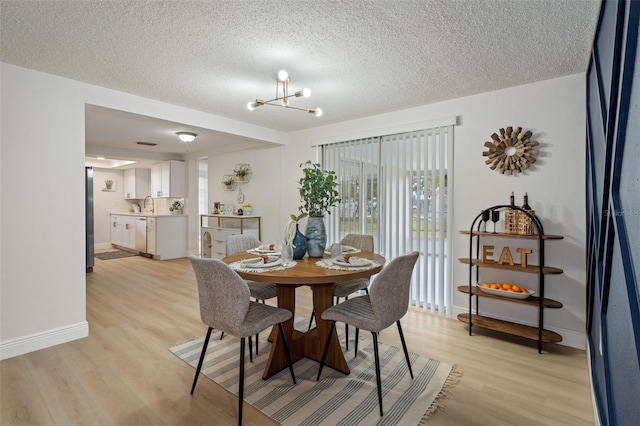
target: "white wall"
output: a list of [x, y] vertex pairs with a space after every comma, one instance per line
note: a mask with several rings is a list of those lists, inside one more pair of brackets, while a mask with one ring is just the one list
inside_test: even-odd
[[[545, 327], [561, 334], [566, 345], [585, 348], [585, 263], [584, 136], [585, 122], [584, 75], [580, 74], [507, 89], [292, 133], [288, 135], [286, 146], [271, 149], [227, 154], [210, 158], [209, 200], [235, 203], [235, 192], [223, 192], [220, 182], [222, 175], [231, 172], [236, 163], [249, 162], [254, 170], [252, 182], [243, 188], [249, 202], [255, 203], [255, 213], [263, 216], [263, 241], [275, 242], [281, 240], [281, 231], [290, 214], [298, 212], [299, 196], [296, 183], [301, 175], [299, 164], [309, 159], [317, 160], [317, 150], [311, 146], [324, 141], [346, 140], [373, 134], [385, 134], [411, 128], [411, 123], [423, 123], [454, 115], [458, 117], [458, 124], [455, 128], [454, 175], [450, 180], [453, 190], [453, 222], [451, 226], [454, 258], [468, 257], [468, 238], [459, 234], [459, 230], [468, 228], [481, 209], [499, 204], [508, 204], [510, 191], [515, 192], [517, 204], [521, 204], [523, 192], [528, 192], [530, 203], [543, 223], [545, 233], [564, 235], [564, 240], [546, 243], [546, 264], [564, 269], [564, 274], [546, 277], [545, 296], [563, 302], [563, 310], [545, 310]], [[538, 160], [531, 171], [515, 176], [501, 175], [484, 164], [484, 144], [495, 131], [509, 126], [531, 130], [540, 143]], [[523, 305], [483, 300], [483, 306], [495, 316], [535, 325], [537, 321], [537, 308], [523, 309]], [[536, 275], [492, 274], [485, 270], [483, 277], [503, 281], [517, 281], [529, 287], [538, 288]], [[454, 260], [453, 265], [453, 286], [467, 285], [468, 267]], [[467, 310], [467, 296], [454, 290], [452, 317]], [[537, 261], [537, 247], [528, 243], [508, 241], [515, 256], [515, 247], [531, 247], [535, 250], [530, 261]], [[280, 176], [277, 196], [272, 189], [276, 173]], [[505, 244], [505, 240], [494, 240], [498, 253]]]
[[[263, 216], [263, 241], [278, 241], [290, 213], [297, 213], [299, 199], [296, 182], [300, 175], [299, 164], [309, 159], [316, 160], [316, 150], [310, 145], [323, 138], [350, 138], [372, 130], [383, 130], [445, 116], [458, 115], [461, 125], [456, 126], [454, 192], [454, 258], [466, 256], [467, 240], [455, 232], [466, 227], [481, 208], [506, 202], [509, 192], [529, 192], [531, 204], [542, 219], [546, 232], [565, 235], [564, 241], [547, 245], [547, 263], [565, 269], [564, 275], [547, 279], [547, 295], [565, 303], [565, 309], [546, 312], [546, 325], [565, 336], [565, 342], [573, 345], [584, 336], [585, 311], [584, 134], [584, 75], [576, 75], [289, 134], [248, 126], [222, 118], [151, 100], [8, 65], [2, 63], [1, 76], [2, 98], [0, 198], [2, 204], [0, 233], [1, 293], [0, 357], [4, 358], [87, 335], [85, 308], [84, 236], [84, 104], [88, 103], [287, 144], [280, 147], [260, 149], [210, 157], [210, 201], [235, 202], [235, 193], [221, 191], [221, 175], [231, 172], [236, 163], [251, 163], [253, 180], [243, 188], [247, 201], [255, 204], [255, 213]], [[540, 159], [535, 170], [525, 176], [509, 177], [500, 175], [484, 165], [482, 144], [495, 130], [510, 125], [531, 129], [542, 144]], [[467, 268], [455, 263], [453, 285], [466, 284]], [[499, 316], [521, 318], [520, 309], [497, 307]], [[192, 251], [198, 233], [191, 222], [198, 219], [190, 213], [189, 246]], [[456, 292], [454, 303], [458, 309], [465, 309], [466, 299]]]
[[[546, 277], [545, 296], [563, 302], [564, 309], [545, 311], [545, 327], [560, 333], [567, 345], [583, 348], [585, 343], [585, 309], [586, 273], [584, 176], [585, 106], [585, 83], [583, 74], [570, 76], [453, 100], [290, 134], [284, 162], [289, 171], [300, 174], [292, 169], [314, 153], [308, 146], [323, 140], [347, 140], [377, 131], [381, 134], [418, 122], [454, 115], [458, 116], [459, 124], [455, 129], [453, 192], [453, 258], [468, 257], [468, 238], [459, 234], [458, 230], [467, 229], [481, 209], [495, 205], [508, 203], [510, 191], [515, 191], [517, 204], [521, 204], [523, 192], [528, 192], [530, 203], [541, 220], [546, 233], [564, 235], [563, 241], [546, 243], [546, 264], [564, 269], [564, 274]], [[529, 172], [514, 176], [501, 175], [484, 164], [483, 143], [502, 127], [520, 126], [533, 132], [534, 138], [540, 142], [540, 154], [534, 168]], [[496, 316], [532, 324], [537, 322], [537, 310], [527, 310], [516, 304], [483, 302]], [[453, 270], [453, 286], [467, 284], [468, 268], [456, 261]], [[455, 313], [467, 310], [467, 299], [462, 293], [454, 292]], [[295, 206], [297, 194], [287, 191], [281, 204]], [[536, 277], [520, 273], [517, 279], [529, 284]], [[503, 240], [496, 242], [496, 247], [504, 247]], [[506, 275], [502, 281], [513, 279], [513, 275]]]
[[0, 194], [2, 207], [0, 219], [0, 359], [6, 358], [87, 336], [85, 278], [84, 158], [85, 152], [85, 103], [92, 104], [246, 136], [254, 139], [274, 141], [284, 139], [279, 132], [156, 101], [2, 63], [0, 72], [2, 92]]
[[1, 72], [2, 104], [1, 136], [2, 142], [1, 170], [2, 202], [1, 233], [1, 278], [0, 325], [1, 359], [25, 352], [88, 335], [85, 309], [84, 146], [84, 103], [80, 93], [73, 89], [75, 82], [40, 73], [26, 72], [19, 68], [2, 64]]

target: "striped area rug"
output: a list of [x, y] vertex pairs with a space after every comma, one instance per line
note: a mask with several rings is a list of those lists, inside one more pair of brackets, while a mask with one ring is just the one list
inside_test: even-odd
[[[353, 357], [354, 341], [350, 341], [350, 351], [345, 354], [351, 371], [349, 376], [329, 368], [323, 369], [321, 381], [315, 381], [320, 363], [304, 358], [295, 363], [294, 368], [297, 384], [293, 384], [288, 370], [284, 370], [267, 380], [262, 380], [262, 373], [271, 346], [266, 340], [268, 333], [264, 331], [261, 335], [260, 355], [250, 364], [246, 355], [244, 398], [247, 402], [284, 426], [341, 425], [417, 425], [426, 419], [440, 407], [439, 398], [447, 396], [461, 375], [454, 366], [410, 353], [414, 379], [410, 378], [402, 349], [380, 343], [380, 357], [382, 378], [384, 418], [379, 417], [372, 338], [361, 333], [357, 358]], [[219, 341], [219, 333], [213, 332], [203, 366], [202, 373], [236, 395], [238, 390], [239, 339], [228, 335]], [[196, 369], [204, 337], [200, 337], [175, 346], [169, 350]], [[305, 328], [306, 319], [300, 320], [300, 329]]]

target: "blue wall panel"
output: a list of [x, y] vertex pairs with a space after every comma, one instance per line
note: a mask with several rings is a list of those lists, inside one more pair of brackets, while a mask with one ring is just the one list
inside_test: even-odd
[[586, 204], [588, 249], [587, 268], [587, 329], [590, 342], [592, 378], [599, 417], [603, 425], [624, 425], [637, 424], [640, 417], [640, 293], [637, 276], [640, 271], [640, 60], [637, 47], [639, 43], [640, 1], [603, 1], [600, 20], [594, 43], [592, 59], [587, 77], [587, 195], [589, 199]]

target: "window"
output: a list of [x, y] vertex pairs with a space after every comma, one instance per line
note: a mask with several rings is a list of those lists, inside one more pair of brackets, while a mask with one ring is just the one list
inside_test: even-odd
[[417, 307], [445, 314], [451, 302], [450, 265], [450, 246], [447, 226], [449, 219], [448, 199], [451, 195], [448, 177], [452, 175], [453, 124], [429, 129], [322, 145], [323, 168], [335, 171], [338, 177], [342, 202], [326, 217], [328, 242], [338, 241], [348, 233], [373, 234], [377, 251], [389, 260], [415, 250], [420, 252], [420, 258], [414, 272], [411, 293], [411, 303]]

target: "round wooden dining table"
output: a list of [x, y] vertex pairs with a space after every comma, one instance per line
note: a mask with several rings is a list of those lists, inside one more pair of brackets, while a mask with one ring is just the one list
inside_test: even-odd
[[[347, 270], [328, 269], [315, 264], [322, 258], [311, 258], [295, 259], [296, 266], [285, 269], [265, 272], [241, 270], [235, 271], [244, 279], [259, 282], [276, 283], [278, 307], [291, 311], [294, 315], [283, 326], [292, 363], [304, 357], [320, 362], [323, 350], [330, 331], [330, 322], [321, 319], [322, 313], [333, 305], [334, 283], [369, 277], [381, 271], [386, 259], [382, 256], [371, 252], [361, 251], [356, 256], [369, 259], [379, 264], [373, 268], [351, 268]], [[312, 291], [316, 322], [316, 327], [306, 332], [294, 330], [295, 306], [295, 288], [308, 285]], [[263, 379], [267, 379], [278, 372], [288, 367], [285, 350], [275, 326], [271, 332], [269, 339], [273, 344], [263, 374]], [[327, 356], [325, 365], [347, 374], [350, 372], [334, 327], [332, 339]], [[228, 264], [258, 256], [244, 252], [225, 257], [221, 260]]]

